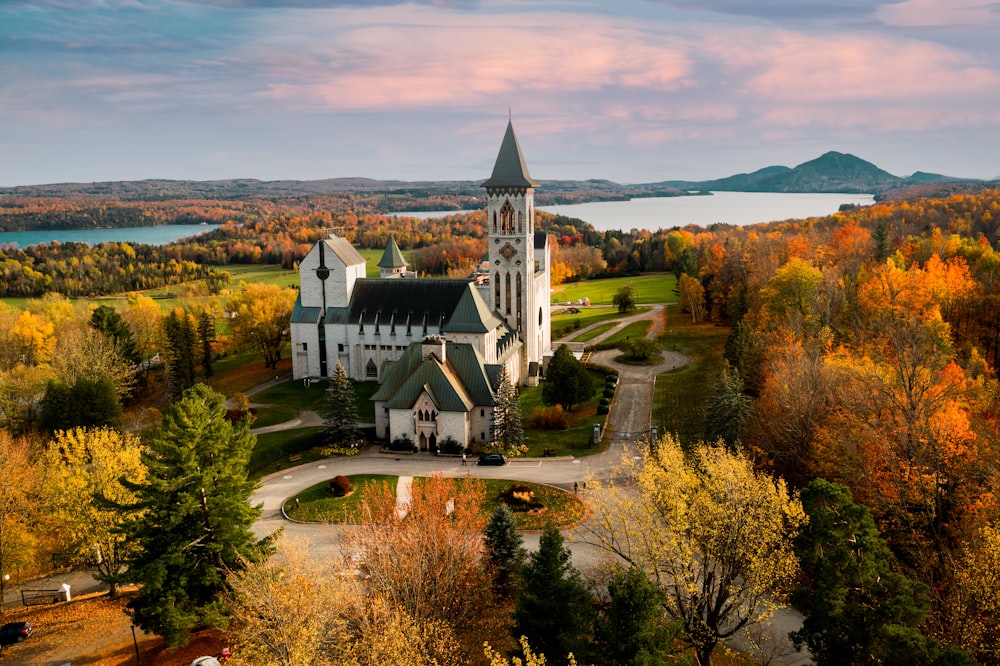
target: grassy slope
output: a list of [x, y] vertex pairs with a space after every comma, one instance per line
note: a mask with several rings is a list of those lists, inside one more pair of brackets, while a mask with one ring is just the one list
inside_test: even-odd
[[544, 430], [531, 427], [530, 418], [532, 411], [542, 406], [542, 387], [522, 387], [520, 404], [526, 440], [529, 448], [528, 456], [542, 456], [545, 449], [550, 449], [554, 455], [571, 455], [578, 456], [598, 452], [597, 448], [591, 446], [594, 423], [604, 424], [607, 415], [597, 415], [597, 407], [602, 394], [605, 378], [603, 373], [590, 371], [594, 384], [594, 395], [586, 404], [577, 406], [567, 415], [571, 426], [565, 430]]
[[551, 298], [552, 302], [574, 302], [583, 298], [589, 298], [592, 304], [611, 304], [614, 296], [622, 286], [630, 285], [634, 287], [637, 303], [663, 303], [676, 301], [676, 277], [668, 272], [635, 276], [569, 283], [553, 287]]
[[653, 424], [658, 425], [661, 432], [672, 432], [678, 434], [682, 443], [688, 443], [700, 440], [704, 433], [705, 403], [721, 370], [724, 358], [724, 347], [729, 331], [728, 327], [717, 326], [713, 324], [692, 324], [689, 316], [680, 314], [676, 306], [669, 306], [666, 332], [661, 339], [667, 349], [678, 351], [692, 357], [692, 362], [684, 367], [659, 375], [656, 380], [653, 409]]

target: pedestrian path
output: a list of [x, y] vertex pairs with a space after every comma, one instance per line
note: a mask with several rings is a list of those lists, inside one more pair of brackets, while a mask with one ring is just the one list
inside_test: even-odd
[[413, 476], [399, 476], [396, 488], [396, 513], [398, 518], [403, 518], [408, 514], [412, 496], [412, 490]]

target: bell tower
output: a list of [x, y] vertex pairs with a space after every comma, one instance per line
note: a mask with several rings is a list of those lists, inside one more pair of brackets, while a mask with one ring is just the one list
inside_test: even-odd
[[[509, 120], [491, 177], [481, 185], [487, 192], [488, 255], [490, 267], [491, 297], [487, 302], [518, 334], [524, 345], [522, 377], [527, 378], [530, 363], [540, 363], [550, 343], [540, 332], [543, 318], [548, 322], [548, 254], [546, 237], [536, 244], [535, 231], [534, 189], [537, 185], [529, 173], [512, 125]], [[544, 293], [540, 288], [544, 277]]]

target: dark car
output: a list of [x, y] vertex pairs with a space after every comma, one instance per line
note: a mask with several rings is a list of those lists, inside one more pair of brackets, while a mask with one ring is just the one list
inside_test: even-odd
[[15, 622], [5, 624], [0, 627], [0, 646], [11, 645], [23, 641], [32, 634], [32, 628], [29, 622]]
[[495, 465], [500, 466], [505, 465], [507, 461], [504, 455], [498, 453], [494, 453], [481, 456], [478, 461], [478, 465]]

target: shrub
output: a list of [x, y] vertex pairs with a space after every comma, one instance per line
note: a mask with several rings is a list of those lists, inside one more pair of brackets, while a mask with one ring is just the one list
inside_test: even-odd
[[599, 406], [608, 406], [610, 403], [610, 399], [606, 397], [602, 397], [599, 402]]
[[615, 392], [615, 388], [613, 387], [606, 387], [604, 390], [603, 394], [603, 398], [605, 398], [609, 399], [613, 397]]
[[555, 405], [548, 407], [539, 407], [533, 410], [530, 417], [530, 422], [533, 427], [541, 429], [564, 429], [568, 428], [568, 421], [564, 411], [560, 405]]
[[329, 481], [328, 493], [334, 497], [343, 497], [351, 492], [351, 483], [347, 476], [338, 475]]
[[413, 441], [408, 436], [404, 435], [392, 440], [388, 446], [391, 451], [412, 451], [414, 447]]
[[529, 486], [513, 484], [499, 493], [499, 498], [502, 503], [507, 505], [512, 511], [524, 511], [532, 509], [542, 508], [543, 505], [535, 499], [534, 492]]
[[599, 405], [597, 409], [597, 414], [600, 415], [608, 414], [609, 412], [609, 406], [607, 405]]
[[458, 454], [462, 452], [463, 446], [456, 440], [450, 436], [440, 442], [438, 446], [441, 453], [450, 454]]

